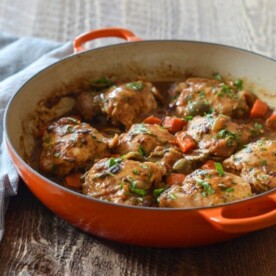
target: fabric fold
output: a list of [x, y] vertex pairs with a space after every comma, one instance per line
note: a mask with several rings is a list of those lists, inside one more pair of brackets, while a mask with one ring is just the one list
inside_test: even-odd
[[42, 39], [30, 37], [17, 38], [11, 35], [4, 33], [0, 33], [0, 122], [0, 140], [1, 144], [0, 151], [0, 220], [0, 242], [4, 232], [4, 215], [7, 208], [9, 197], [17, 194], [19, 180], [19, 176], [13, 165], [4, 141], [3, 121], [5, 109], [9, 101], [22, 85], [28, 81], [33, 76], [48, 66], [56, 62], [73, 53], [72, 43], [70, 42], [63, 44]]

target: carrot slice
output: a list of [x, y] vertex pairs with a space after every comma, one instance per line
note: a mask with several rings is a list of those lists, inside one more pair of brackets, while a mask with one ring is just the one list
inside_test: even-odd
[[207, 161], [203, 164], [202, 169], [211, 169], [215, 170], [216, 169], [215, 164], [216, 163], [212, 160], [209, 160]]
[[171, 174], [166, 177], [166, 184], [170, 186], [176, 184], [182, 184], [182, 183], [185, 179], [186, 176], [183, 174], [178, 174], [174, 173], [176, 174]]
[[183, 129], [183, 128], [186, 123], [186, 121], [181, 119], [181, 118], [166, 116], [163, 122], [163, 126], [169, 130], [170, 132], [174, 133]]
[[65, 177], [66, 186], [70, 187], [71, 188], [77, 189], [81, 189], [82, 186], [80, 178], [83, 175], [80, 173], [73, 173]]
[[144, 120], [144, 123], [151, 124], [156, 124], [161, 125], [162, 121], [161, 119], [152, 115], [148, 117]]
[[185, 153], [195, 148], [196, 148], [196, 143], [193, 139], [193, 138], [189, 136], [182, 132], [183, 133], [179, 133], [176, 137], [176, 140], [178, 145], [182, 151], [184, 153]]
[[271, 115], [266, 121], [265, 123], [267, 127], [271, 128], [276, 129], [276, 111], [274, 111]]
[[264, 102], [258, 99], [257, 99], [254, 104], [251, 110], [250, 115], [251, 118], [264, 117], [268, 109], [268, 105]]

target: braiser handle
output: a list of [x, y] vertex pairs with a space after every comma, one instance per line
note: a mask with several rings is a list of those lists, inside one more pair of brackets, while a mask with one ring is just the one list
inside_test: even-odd
[[[199, 211], [200, 214], [216, 228], [222, 231], [229, 233], [238, 233], [255, 231], [264, 228], [276, 225], [276, 193], [272, 193], [274, 194], [269, 195], [264, 198], [257, 200], [252, 204], [244, 204], [243, 206], [239, 205], [240, 210], [233, 210], [233, 212], [242, 213], [244, 212], [245, 215], [240, 217], [228, 217], [227, 214], [224, 214], [224, 208], [217, 208], [206, 210]], [[253, 213], [249, 214], [251, 213], [247, 210], [251, 210]]]
[[138, 37], [132, 32], [126, 29], [115, 27], [109, 27], [111, 28], [106, 28], [94, 30], [90, 31], [91, 32], [84, 33], [74, 39], [73, 43], [74, 47], [74, 53], [76, 53], [84, 50], [83, 45], [85, 43], [91, 40], [101, 38], [112, 37], [116, 37], [124, 39], [129, 42], [138, 41], [142, 40]]

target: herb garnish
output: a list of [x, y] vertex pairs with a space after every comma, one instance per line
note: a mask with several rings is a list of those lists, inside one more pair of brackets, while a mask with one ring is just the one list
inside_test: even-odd
[[263, 126], [263, 125], [257, 122], [255, 122], [254, 125], [253, 129], [251, 129], [251, 134], [254, 138], [255, 137], [261, 134], [262, 131], [264, 127]]
[[197, 181], [196, 179], [197, 184], [202, 187], [203, 187], [203, 191], [202, 194], [201, 192], [202, 196], [211, 195], [217, 192], [211, 187], [211, 186], [209, 182], [201, 180], [202, 179], [198, 179]]
[[140, 171], [138, 169], [134, 169], [132, 172], [134, 173], [132, 174], [139, 175], [140, 175]]
[[264, 128], [263, 125], [257, 122], [254, 123], [254, 128], [260, 130], [262, 130]]
[[230, 187], [225, 190], [227, 192], [234, 192], [234, 188]]
[[231, 147], [233, 144], [233, 142], [238, 140], [238, 137], [236, 133], [228, 131], [227, 129], [222, 129], [222, 131], [221, 129], [217, 135], [217, 138], [226, 138], [227, 140], [226, 139], [227, 146]]
[[91, 84], [93, 87], [100, 88], [106, 88], [111, 86], [115, 83], [113, 81], [108, 78], [103, 76], [104, 77], [102, 77], [99, 79], [92, 81]]
[[71, 126], [67, 126], [66, 129], [66, 134], [69, 133], [73, 133], [74, 131], [73, 127]]
[[130, 190], [136, 194], [140, 196], [145, 196], [147, 193], [147, 191], [139, 188], [136, 188], [136, 184], [133, 178], [129, 177], [127, 178], [130, 183]]
[[262, 160], [261, 163], [262, 166], [266, 166], [267, 165], [267, 161], [266, 160]]
[[131, 128], [130, 133], [132, 135], [144, 134], [143, 133], [150, 135], [153, 135], [153, 133], [143, 124], [136, 124]]
[[233, 93], [233, 92], [230, 86], [224, 83], [223, 83], [219, 86], [221, 86], [221, 89], [218, 94], [219, 97], [228, 96], [231, 98], [234, 96]]
[[240, 79], [236, 79], [238, 80], [234, 81], [234, 83], [238, 90], [242, 90], [243, 88], [243, 81]]
[[188, 122], [189, 121], [191, 120], [195, 117], [193, 116], [189, 115], [191, 116], [185, 116], [185, 118]]
[[143, 146], [139, 145], [138, 152], [141, 156], [145, 157], [146, 155], [146, 154], [145, 150]]
[[[202, 91], [197, 92], [199, 93], [199, 97], [201, 98], [205, 98], [205, 93], [206, 92]], [[207, 102], [207, 104], [208, 104], [208, 103]]]
[[218, 81], [222, 80], [222, 76], [218, 73], [214, 73], [213, 75], [214, 79], [218, 80]]
[[174, 193], [170, 193], [172, 194], [169, 194], [168, 198], [172, 199], [173, 200], [177, 199], [177, 197]]
[[125, 87], [130, 88], [128, 89], [139, 91], [143, 89], [145, 85], [143, 84], [145, 83], [139, 82], [131, 82], [126, 84], [125, 83]]
[[224, 176], [225, 174], [222, 164], [218, 162], [215, 162], [215, 166], [217, 171], [219, 175], [220, 176]]
[[165, 191], [165, 188], [158, 188], [160, 189], [155, 189], [153, 192], [153, 196], [156, 198], [162, 193]]
[[115, 165], [117, 164], [117, 163], [114, 158], [110, 158], [107, 162], [107, 167], [110, 168]]
[[226, 129], [221, 129], [218, 134], [217, 137], [218, 138], [225, 138], [229, 136], [231, 137], [235, 137], [236, 135], [235, 133], [231, 132]]
[[141, 167], [145, 169], [148, 169], [149, 168], [148, 165], [144, 164], [140, 164]]

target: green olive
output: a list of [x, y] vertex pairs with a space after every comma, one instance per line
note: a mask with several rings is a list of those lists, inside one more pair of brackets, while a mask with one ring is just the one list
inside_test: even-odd
[[191, 171], [192, 167], [192, 165], [190, 161], [184, 158], [180, 159], [174, 163], [173, 168], [174, 171], [184, 173], [189, 173]]
[[195, 164], [204, 162], [208, 159], [209, 155], [210, 155], [209, 150], [196, 149], [197, 150], [195, 150], [190, 154], [185, 156], [188, 161], [192, 163], [190, 164]]
[[187, 116], [204, 115], [204, 113], [206, 113], [210, 111], [210, 105], [204, 101], [195, 101], [191, 103], [190, 103], [187, 108], [187, 112], [186, 114]]

